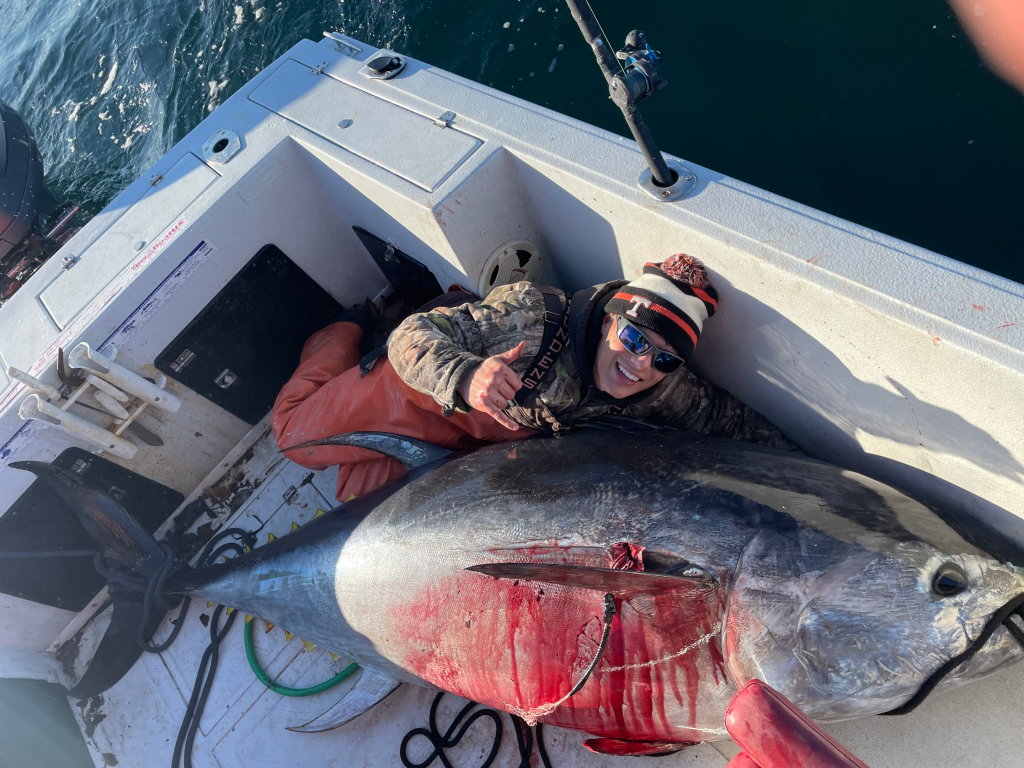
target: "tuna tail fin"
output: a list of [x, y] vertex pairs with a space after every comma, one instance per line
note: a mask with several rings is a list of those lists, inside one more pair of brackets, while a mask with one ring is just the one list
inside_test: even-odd
[[451, 454], [451, 451], [426, 442], [396, 434], [380, 432], [351, 432], [314, 440], [281, 449], [282, 453], [299, 449], [323, 446], [348, 446], [368, 449], [397, 460], [410, 470], [421, 467], [439, 460]]
[[77, 699], [83, 699], [102, 693], [114, 685], [127, 673], [144, 651], [138, 641], [140, 625], [143, 637], [147, 643], [157, 631], [165, 615], [163, 610], [152, 611], [146, 618], [142, 596], [123, 592], [113, 594], [113, 613], [110, 623], [101, 640], [87, 669], [67, 695]]
[[88, 483], [74, 473], [50, 464], [34, 461], [11, 462], [10, 467], [31, 472], [52, 489], [65, 501], [97, 546], [105, 565], [145, 577], [154, 573], [165, 561], [166, 555], [154, 538], [115, 500], [103, 490]]
[[68, 695], [82, 698], [98, 694], [115, 684], [131, 667], [143, 652], [142, 643], [150, 640], [162, 621], [165, 612], [160, 599], [143, 601], [150, 583], [170, 572], [172, 553], [158, 543], [120, 504], [104, 491], [88, 483], [76, 474], [50, 464], [34, 461], [11, 462], [10, 467], [32, 472], [66, 502], [98, 548], [97, 567], [107, 579], [114, 608], [113, 616], [88, 669]]

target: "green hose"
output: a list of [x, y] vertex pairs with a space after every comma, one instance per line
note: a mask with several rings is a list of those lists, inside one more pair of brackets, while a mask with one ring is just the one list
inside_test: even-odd
[[244, 643], [247, 660], [255, 676], [269, 689], [283, 696], [294, 697], [301, 697], [319, 694], [332, 688], [355, 673], [360, 668], [357, 664], [351, 663], [337, 675], [317, 685], [305, 688], [292, 688], [284, 686], [269, 677], [260, 665], [256, 657], [253, 632], [253, 627], [255, 620], [245, 624]]

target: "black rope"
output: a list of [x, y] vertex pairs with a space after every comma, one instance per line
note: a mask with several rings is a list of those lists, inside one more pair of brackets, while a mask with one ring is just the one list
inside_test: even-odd
[[573, 687], [566, 698], [573, 696], [581, 690], [602, 658], [609, 640], [612, 624], [616, 611], [613, 595], [606, 593], [603, 597], [604, 603], [603, 626], [602, 638], [594, 658], [581, 678]]
[[[521, 762], [517, 768], [532, 768], [530, 761], [532, 755], [534, 738], [533, 729], [521, 718], [510, 714], [517, 740]], [[536, 736], [536, 741], [543, 768], [552, 768], [543, 740], [543, 724], [539, 723], [535, 726]]]
[[[213, 612], [209, 626], [211, 641], [201, 660], [192, 693], [176, 740], [172, 757], [172, 768], [178, 768], [184, 758], [184, 768], [192, 768], [192, 754], [195, 738], [205, 706], [211, 690], [219, 660], [220, 645], [229, 632], [239, 613], [230, 612], [222, 629], [218, 629], [224, 605], [217, 605]], [[245, 550], [241, 544], [229, 542], [213, 550], [216, 544], [229, 536], [237, 536], [251, 546], [254, 538], [252, 533], [239, 528], [232, 528], [220, 532], [208, 542], [197, 564], [198, 568], [205, 567], [227, 552], [232, 551], [239, 555], [245, 554]], [[175, 628], [168, 639], [159, 648], [167, 648], [180, 631], [190, 598], [186, 597]], [[167, 579], [158, 575], [153, 581], [162, 583]]]
[[[478, 705], [474, 702], [469, 702], [454, 719], [443, 736], [439, 732], [436, 723], [437, 710], [444, 693], [440, 691], [435, 698], [431, 706], [429, 717], [429, 729], [420, 728], [414, 729], [406, 734], [401, 743], [400, 750], [400, 758], [404, 768], [425, 768], [439, 758], [444, 768], [454, 768], [443, 751], [458, 744], [475, 721], [484, 717], [490, 718], [495, 723], [495, 735], [490, 753], [479, 768], [488, 768], [497, 756], [501, 743], [503, 730], [500, 714], [493, 709], [482, 709], [475, 712], [459, 727], [460, 722]], [[406, 750], [409, 742], [417, 736], [423, 736], [431, 743], [433, 750], [427, 758], [419, 763], [414, 763], [408, 758]]]
[[229, 614], [223, 628], [218, 632], [219, 621], [225, 606], [219, 605], [214, 609], [210, 624], [211, 641], [201, 660], [192, 693], [175, 744], [172, 759], [172, 768], [178, 767], [184, 755], [184, 768], [192, 768], [192, 753], [195, 738], [205, 706], [209, 696], [219, 660], [219, 646], [229, 632], [238, 614], [236, 611]]
[[543, 738], [543, 724], [538, 723], [535, 727], [536, 739], [539, 755], [545, 768], [552, 768], [549, 757], [548, 756]]
[[[439, 731], [436, 724], [437, 709], [445, 693], [439, 692], [432, 703], [429, 716], [429, 728], [416, 728], [406, 734], [400, 745], [400, 758], [404, 768], [427, 768], [438, 758], [445, 768], [454, 768], [443, 750], [457, 746], [475, 721], [483, 717], [491, 718], [495, 725], [495, 734], [490, 753], [479, 768], [489, 768], [497, 756], [503, 736], [503, 728], [500, 713], [492, 709], [480, 709], [475, 712], [459, 727], [462, 720], [478, 705], [471, 701], [459, 712], [443, 735]], [[519, 768], [531, 768], [531, 758], [535, 741], [544, 768], [552, 768], [543, 740], [543, 724], [537, 724], [535, 731], [522, 719], [514, 715], [509, 715], [515, 732], [520, 758]], [[417, 736], [424, 736], [434, 749], [422, 762], [413, 763], [407, 755], [408, 744]]]
[[884, 716], [897, 716], [907, 714], [919, 706], [945, 677], [959, 666], [973, 658], [1001, 624], [1006, 626], [1011, 635], [1024, 647], [1024, 632], [1012, 622], [1012, 616], [1017, 612], [1024, 620], [1024, 593], [1008, 602], [991, 616], [980, 634], [968, 647], [965, 651], [950, 659], [931, 675], [912, 698], [899, 708], [880, 714]]
[[[1024, 630], [1013, 621], [1013, 617], [1011, 616], [1004, 621], [1004, 625], [1017, 642], [1024, 648]], [[1024, 622], [1024, 605], [1014, 613], [1019, 617], [1020, 617], [1022, 622]]]
[[145, 627], [153, 607], [154, 601], [166, 610], [170, 610], [174, 605], [167, 602], [163, 595], [163, 588], [172, 571], [174, 563], [174, 554], [170, 547], [165, 544], [160, 544], [165, 556], [165, 560], [154, 578], [149, 581], [144, 597], [143, 606], [143, 613], [144, 619], [139, 625], [137, 632], [137, 640], [145, 652], [152, 653], [161, 653], [170, 647], [176, 639], [184, 624], [184, 620], [191, 602], [191, 596], [186, 596], [182, 601], [180, 610], [176, 619], [172, 620], [173, 628], [168, 638], [158, 646], [150, 646], [145, 637]]
[[160, 653], [169, 648], [177, 637], [183, 625], [183, 621], [191, 601], [190, 597], [184, 597], [178, 617], [172, 621], [173, 629], [167, 640], [158, 646], [150, 646], [145, 636], [145, 631], [150, 619], [154, 602], [158, 603], [165, 611], [173, 608], [175, 604], [167, 602], [162, 593], [164, 584], [172, 572], [175, 563], [173, 551], [165, 544], [160, 544], [164, 559], [154, 574], [148, 579], [143, 579], [140, 575], [107, 567], [100, 553], [94, 555], [94, 569], [108, 581], [108, 587], [112, 590], [141, 592], [143, 596], [143, 613], [137, 629], [136, 639], [143, 651], [151, 653]]

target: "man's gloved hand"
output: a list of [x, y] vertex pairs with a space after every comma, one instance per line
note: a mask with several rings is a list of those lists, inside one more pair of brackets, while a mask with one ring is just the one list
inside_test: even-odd
[[508, 366], [521, 356], [526, 342], [521, 342], [518, 346], [506, 352], [488, 358], [471, 373], [464, 377], [456, 389], [469, 407], [486, 413], [510, 430], [518, 430], [519, 426], [503, 412], [522, 385], [522, 379]]

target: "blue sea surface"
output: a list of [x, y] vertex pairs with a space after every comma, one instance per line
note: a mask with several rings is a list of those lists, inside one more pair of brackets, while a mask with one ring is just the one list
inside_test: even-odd
[[[662, 149], [787, 197], [1024, 283], [1024, 110], [1024, 97], [988, 71], [943, 0], [766, 3], [753, 0], [627, 3], [591, 2], [611, 41], [620, 42], [631, 28], [642, 28], [662, 55], [670, 87], [643, 104], [644, 115]], [[320, 39], [324, 30], [338, 30], [375, 46], [387, 46], [466, 77], [621, 134], [628, 133], [589, 50], [564, 5], [556, 0], [187, 0], [0, 0], [0, 98], [19, 110], [33, 126], [48, 167], [47, 181], [59, 198], [80, 201], [88, 214], [99, 210], [231, 94], [301, 38]]]

